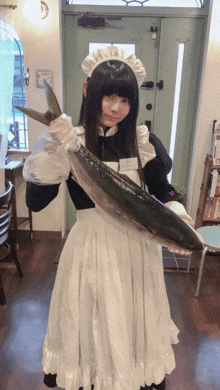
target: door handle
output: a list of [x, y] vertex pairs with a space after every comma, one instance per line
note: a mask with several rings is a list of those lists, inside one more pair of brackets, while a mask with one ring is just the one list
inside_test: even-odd
[[148, 129], [150, 133], [151, 129], [152, 122], [148, 120], [147, 121], [146, 119], [145, 124], [148, 128]]
[[163, 89], [164, 84], [163, 80], [161, 80], [156, 84], [159, 90]]
[[144, 82], [141, 86], [141, 88], [145, 89], [146, 88], [153, 88], [154, 86], [154, 82], [152, 81], [148, 81]]

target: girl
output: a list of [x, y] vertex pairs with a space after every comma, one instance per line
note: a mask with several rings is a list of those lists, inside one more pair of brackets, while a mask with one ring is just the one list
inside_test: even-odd
[[78, 140], [100, 159], [112, 168], [127, 176], [140, 185], [146, 184], [150, 193], [172, 208], [191, 224], [193, 220], [187, 215], [184, 207], [178, 202], [179, 196], [167, 180], [166, 176], [171, 168], [170, 160], [160, 141], [153, 135], [149, 143], [149, 134], [146, 126], [136, 126], [139, 105], [138, 88], [142, 83], [146, 75], [143, 65], [135, 56], [126, 54], [123, 50], [111, 46], [86, 57], [81, 66], [88, 78], [83, 87], [84, 93], [79, 124], [74, 130], [64, 114], [51, 123], [49, 130], [53, 144], [53, 154], [49, 151], [47, 142], [41, 151], [31, 156], [26, 160], [24, 176], [27, 181], [27, 205], [34, 211], [41, 210], [57, 195], [60, 181], [66, 180], [70, 194], [77, 211], [77, 221], [71, 230], [67, 239], [60, 259], [50, 307], [48, 326], [43, 348], [43, 367], [45, 374], [45, 384], [49, 387], [59, 386], [68, 390], [91, 390], [95, 385], [95, 390], [138, 390], [142, 388], [165, 390], [165, 374], [171, 373], [175, 366], [175, 362], [172, 344], [178, 342], [178, 330], [171, 319], [164, 281], [161, 247], [147, 239], [139, 232], [126, 228], [101, 212], [78, 184], [73, 173], [69, 174], [70, 168], [66, 151], [69, 143]]

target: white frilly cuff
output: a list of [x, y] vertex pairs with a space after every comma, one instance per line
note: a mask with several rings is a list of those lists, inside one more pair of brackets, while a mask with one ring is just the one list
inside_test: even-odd
[[148, 128], [144, 125], [141, 125], [136, 128], [137, 136], [137, 140], [139, 153], [142, 167], [143, 168], [147, 163], [148, 162], [156, 157], [156, 153], [154, 148], [152, 144], [149, 141], [149, 132]]

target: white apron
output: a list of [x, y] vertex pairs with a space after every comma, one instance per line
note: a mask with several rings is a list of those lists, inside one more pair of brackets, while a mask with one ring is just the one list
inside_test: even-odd
[[[77, 211], [77, 221], [70, 232], [61, 255], [51, 300], [47, 332], [45, 337], [43, 349], [43, 369], [46, 374], [57, 374], [57, 385], [66, 390], [77, 390], [82, 387], [86, 390], [91, 390], [91, 384], [95, 385], [94, 390], [139, 390], [141, 386], [161, 383], [166, 374], [170, 374], [175, 367], [175, 361], [172, 345], [178, 342], [178, 330], [171, 319], [164, 278], [161, 247], [145, 238], [144, 234], [119, 224], [98, 208]], [[125, 173], [134, 181], [138, 182], [138, 175], [137, 171]], [[115, 170], [118, 163], [107, 163]]]

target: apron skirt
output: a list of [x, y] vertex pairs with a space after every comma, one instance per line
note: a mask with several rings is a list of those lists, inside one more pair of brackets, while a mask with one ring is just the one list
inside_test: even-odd
[[153, 241], [149, 241], [143, 233], [119, 224], [98, 209], [94, 208], [77, 211], [77, 221], [71, 230], [64, 246], [60, 259], [50, 305], [48, 325], [43, 347], [43, 371], [47, 374], [57, 374], [56, 382], [58, 386], [67, 390], [78, 390], [81, 386], [85, 390], [91, 390], [91, 385], [95, 385], [94, 390], [138, 390], [146, 385], [157, 384], [162, 382], [166, 374], [170, 374], [175, 367], [175, 361], [172, 345], [178, 343], [178, 330], [171, 318], [164, 280], [162, 256], [162, 248]]

